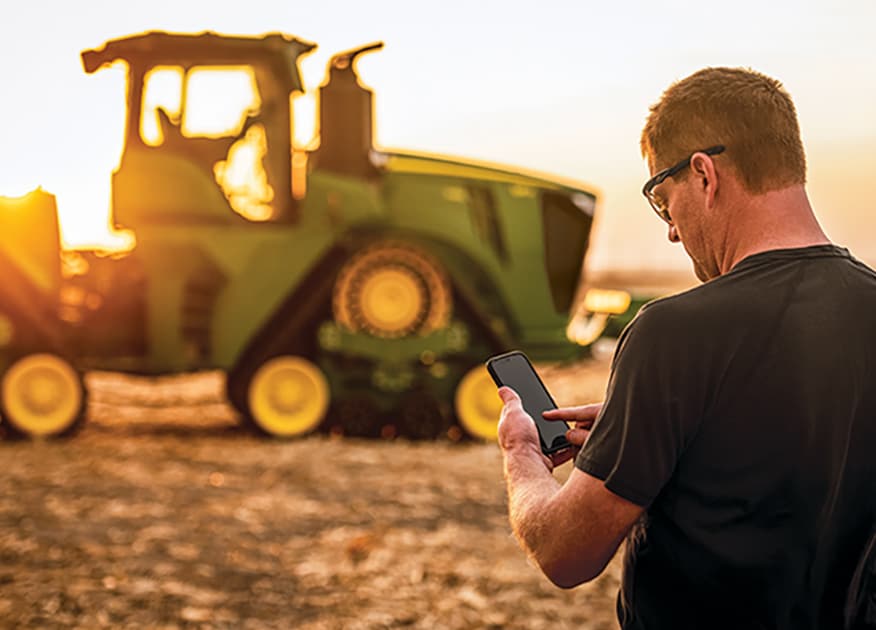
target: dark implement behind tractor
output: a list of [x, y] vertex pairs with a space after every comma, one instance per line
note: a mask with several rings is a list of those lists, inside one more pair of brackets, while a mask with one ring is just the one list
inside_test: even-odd
[[[582, 187], [497, 168], [433, 157], [376, 151], [372, 145], [372, 92], [361, 85], [354, 66], [359, 55], [382, 47], [379, 43], [333, 56], [320, 92], [319, 149], [295, 150], [291, 100], [302, 89], [297, 60], [316, 46], [278, 32], [255, 38], [153, 32], [112, 41], [81, 56], [89, 74], [121, 60], [128, 66], [127, 119], [123, 152], [112, 182], [112, 213], [117, 227], [134, 231], [137, 247], [122, 256], [79, 252], [79, 272], [65, 281], [60, 307], [65, 335], [55, 346], [49, 330], [31, 353], [55, 368], [42, 370], [59, 389], [56, 404], [63, 419], [50, 432], [37, 430], [48, 403], [9, 407], [17, 388], [36, 387], [35, 376], [21, 384], [13, 378], [20, 351], [10, 352], [3, 382], [3, 413], [6, 421], [26, 433], [59, 433], [79, 417], [84, 394], [76, 371], [98, 368], [152, 374], [221, 368], [228, 372], [228, 400], [254, 429], [280, 438], [301, 435], [320, 427], [353, 435], [404, 435], [419, 438], [466, 434], [494, 438], [500, 402], [481, 362], [491, 354], [519, 347], [535, 360], [574, 359], [601, 331], [607, 313], [625, 309], [598, 293], [587, 296], [591, 311], [569, 324], [594, 215], [595, 195]], [[16, 315], [14, 298], [6, 297], [3, 307], [15, 331], [36, 330], [39, 325]], [[62, 402], [78, 390], [77, 404]]]
[[74, 428], [82, 418], [85, 407], [86, 392], [80, 372], [75, 369], [70, 344], [59, 325], [59, 299], [61, 288], [60, 232], [54, 197], [40, 189], [18, 199], [0, 197], [0, 337], [0, 367], [2, 374], [0, 385], [0, 414], [5, 432], [41, 437], [64, 434]]

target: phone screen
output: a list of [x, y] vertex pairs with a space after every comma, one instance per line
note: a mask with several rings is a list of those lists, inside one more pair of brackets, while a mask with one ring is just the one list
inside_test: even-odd
[[566, 431], [570, 428], [564, 421], [547, 421], [542, 416], [543, 411], [556, 408], [556, 405], [529, 361], [524, 354], [516, 351], [489, 359], [487, 363], [488, 371], [499, 386], [505, 385], [516, 391], [522, 400], [523, 408], [535, 421], [541, 440], [542, 451], [546, 453], [555, 452], [570, 445], [565, 436]]

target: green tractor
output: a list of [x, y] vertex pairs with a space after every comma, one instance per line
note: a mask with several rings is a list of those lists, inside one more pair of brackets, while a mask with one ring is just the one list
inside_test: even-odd
[[[82, 251], [63, 287], [64, 349], [38, 355], [65, 357], [67, 367], [153, 374], [215, 369], [227, 370], [227, 398], [248, 424], [262, 433], [286, 439], [320, 429], [349, 435], [433, 438], [443, 435], [494, 438], [500, 403], [482, 364], [486, 356], [513, 348], [524, 349], [535, 361], [579, 358], [601, 330], [608, 313], [625, 309], [610, 293], [587, 295], [591, 309], [571, 319], [597, 198], [584, 187], [488, 166], [429, 156], [379, 151], [372, 146], [372, 92], [360, 83], [355, 66], [358, 57], [383, 45], [375, 44], [333, 56], [319, 94], [319, 147], [313, 151], [295, 149], [292, 101], [302, 90], [297, 61], [316, 45], [279, 33], [250, 37], [152, 32], [112, 41], [81, 54], [88, 74], [120, 61], [128, 65], [125, 145], [112, 181], [112, 214], [116, 227], [133, 231], [137, 245], [128, 253], [108, 256]], [[32, 412], [33, 426], [23, 429], [36, 434], [40, 413]]]

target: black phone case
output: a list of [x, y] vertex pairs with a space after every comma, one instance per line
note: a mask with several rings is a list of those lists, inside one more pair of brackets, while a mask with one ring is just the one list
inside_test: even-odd
[[[557, 407], [556, 403], [527, 356], [519, 350], [515, 350], [491, 357], [486, 362], [486, 367], [488, 372], [498, 387], [501, 387], [505, 385], [494, 370], [493, 365], [494, 362], [517, 354], [523, 358], [531, 371], [534, 377], [542, 388], [555, 408]], [[546, 447], [539, 428], [539, 424], [536, 420], [536, 428], [539, 429], [539, 439], [542, 452], [547, 455], [564, 450], [571, 447], [571, 443], [566, 442], [555, 447]], [[568, 428], [568, 423], [565, 424]]]

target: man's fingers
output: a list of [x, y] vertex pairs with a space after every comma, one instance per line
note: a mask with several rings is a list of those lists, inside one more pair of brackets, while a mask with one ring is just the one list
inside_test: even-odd
[[584, 445], [590, 432], [588, 430], [580, 428], [575, 428], [566, 432], [566, 439], [572, 444], [579, 447]]
[[593, 420], [597, 417], [603, 406], [602, 402], [589, 404], [548, 410], [544, 412], [544, 417], [550, 419], [563, 419], [567, 421], [580, 421]]
[[602, 408], [603, 402], [584, 405], [562, 408], [545, 411], [542, 416], [547, 420], [562, 420], [568, 422], [591, 423], [595, 420]]
[[543, 415], [544, 419], [548, 421], [565, 421], [573, 425], [573, 428], [591, 430], [595, 422], [595, 419], [581, 420], [576, 420], [570, 419], [563, 417], [549, 417]]

